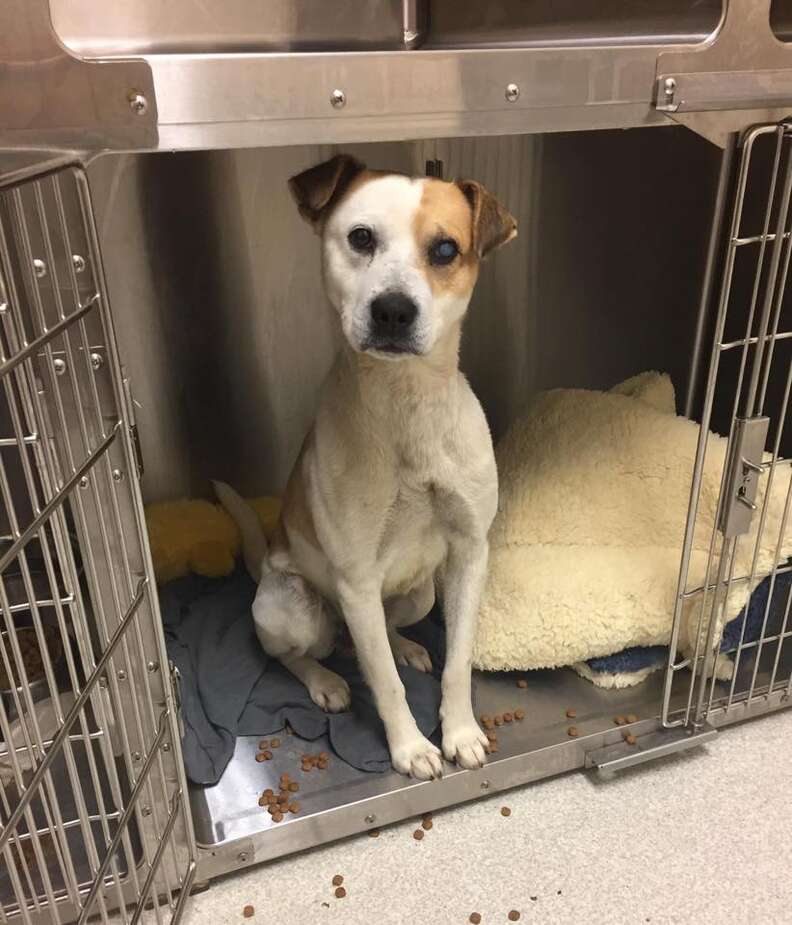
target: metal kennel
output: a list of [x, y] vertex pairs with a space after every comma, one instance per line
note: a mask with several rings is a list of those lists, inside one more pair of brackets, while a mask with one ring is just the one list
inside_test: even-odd
[[[205, 5], [179, 0], [158, 15], [156, 0], [96, 6], [81, 0], [10, 0], [0, 12], [0, 681], [0, 921], [24, 922], [177, 921], [194, 887], [230, 870], [564, 771], [587, 767], [611, 771], [700, 744], [724, 725], [789, 705], [792, 692], [792, 589], [778, 595], [792, 564], [736, 569], [752, 523], [761, 533], [767, 512], [756, 491], [772, 483], [785, 489], [778, 549], [790, 522], [792, 479], [789, 401], [792, 382], [792, 308], [787, 284], [792, 242], [792, 9], [770, 0], [724, 0], [542, 4], [380, 0], [367, 4], [282, 0], [228, 3], [206, 20]], [[539, 220], [525, 233], [526, 246], [482, 273], [480, 304], [497, 298], [510, 312], [501, 328], [474, 310], [464, 360], [498, 434], [507, 426], [526, 393], [555, 384], [560, 348], [577, 385], [598, 387], [632, 371], [631, 349], [688, 383], [684, 412], [701, 423], [666, 671], [633, 689], [603, 691], [569, 671], [539, 672], [530, 685], [530, 715], [481, 772], [455, 771], [428, 785], [336, 767], [303, 800], [304, 812], [278, 827], [265, 822], [254, 798], [297, 752], [287, 748], [266, 766], [251, 761], [256, 745], [241, 738], [223, 781], [209, 789], [188, 785], [182, 760], [178, 677], [168, 664], [142, 501], [199, 491], [231, 441], [241, 484], [254, 485], [254, 458], [277, 489], [311, 409], [311, 392], [334, 349], [331, 330], [303, 313], [320, 295], [302, 269], [316, 254], [298, 240], [276, 195], [284, 178], [337, 145], [365, 144], [380, 164], [475, 174]], [[730, 437], [702, 586], [692, 588], [688, 577], [712, 428]], [[770, 592], [758, 608], [759, 632], [718, 654], [719, 618], [731, 593], [764, 580]], [[477, 712], [501, 713], [513, 704], [513, 679], [479, 674], [475, 680]], [[271, 440], [257, 444], [211, 401], [219, 387], [233, 392], [242, 418], [255, 407]], [[263, 224], [271, 255], [266, 274], [248, 277], [250, 229]], [[260, 364], [239, 363], [240, 333], [263, 350]], [[631, 308], [632, 276], [647, 279], [644, 315]], [[684, 652], [679, 635], [691, 607], [695, 618], [695, 650]], [[613, 724], [613, 714], [635, 714], [633, 746]], [[569, 739], [562, 707], [576, 705], [582, 735]], [[527, 298], [556, 306], [552, 319], [523, 311]], [[284, 296], [258, 311], [269, 290], [289, 294], [295, 309], [284, 319]], [[622, 335], [590, 350], [604, 320]], [[712, 666], [732, 653], [731, 679], [717, 681]], [[299, 351], [277, 340], [285, 325], [299, 329]], [[552, 259], [569, 247], [577, 274]], [[228, 312], [229, 340], [216, 322], [218, 303]], [[542, 348], [521, 359], [528, 342]]]

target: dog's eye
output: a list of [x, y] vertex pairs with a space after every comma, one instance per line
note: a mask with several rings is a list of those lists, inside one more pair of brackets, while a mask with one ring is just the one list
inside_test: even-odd
[[375, 242], [375, 238], [373, 233], [370, 229], [363, 227], [353, 228], [348, 235], [348, 240], [352, 249], [360, 253], [366, 253], [374, 250]]
[[441, 266], [450, 264], [456, 257], [459, 253], [459, 249], [455, 241], [448, 239], [442, 239], [432, 244], [429, 250], [429, 260], [432, 265], [437, 265]]

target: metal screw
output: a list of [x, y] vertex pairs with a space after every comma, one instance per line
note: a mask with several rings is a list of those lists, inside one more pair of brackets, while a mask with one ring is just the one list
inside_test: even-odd
[[150, 672], [154, 672], [158, 671], [159, 667], [158, 663], [152, 660], [147, 662], [147, 670]]
[[169, 752], [171, 748], [170, 743], [167, 742], [163, 743], [162, 748], [164, 752]]
[[66, 361], [62, 358], [54, 358], [53, 361], [53, 367], [55, 374], [59, 376], [63, 375], [66, 371], [67, 367]]
[[35, 276], [40, 279], [46, 276], [47, 272], [47, 267], [45, 262], [38, 258], [33, 259], [33, 265]]
[[126, 680], [127, 675], [125, 670], [123, 669], [122, 669], [117, 672], [117, 676], [119, 680], [124, 681], [122, 680]]
[[151, 815], [152, 811], [150, 806], [146, 805], [143, 805], [141, 809], [142, 813], [143, 816], [147, 816]]
[[119, 482], [123, 479], [123, 472], [118, 469], [112, 469], [112, 477], [114, 481]]
[[79, 481], [78, 484], [80, 488], [84, 489], [88, 487], [89, 481], [87, 476], [82, 476]]
[[365, 817], [365, 822], [368, 824], [372, 824], [376, 821], [376, 817], [375, 814], [370, 814]]
[[339, 109], [344, 107], [346, 103], [346, 97], [344, 92], [340, 89], [334, 89], [331, 94], [330, 100], [333, 107]]
[[238, 860], [241, 864], [242, 863], [246, 862], [247, 858], [247, 853], [243, 851], [238, 853]]
[[134, 762], [138, 762], [141, 760], [142, 756], [140, 752], [136, 751], [132, 753], [132, 757]]
[[490, 781], [485, 779], [481, 783], [481, 789], [487, 791], [490, 787]]
[[72, 259], [74, 270], [76, 274], [82, 273], [85, 269], [86, 265], [86, 261], [82, 256], [78, 254], [73, 254]]
[[509, 83], [506, 88], [505, 93], [506, 100], [510, 102], [515, 102], [519, 98], [520, 92], [519, 86], [514, 83]]
[[676, 88], [676, 80], [672, 77], [667, 77], [664, 82], [664, 92], [669, 101], [673, 98]]
[[136, 115], [141, 116], [147, 112], [148, 108], [148, 102], [144, 94], [139, 91], [133, 89], [128, 92], [127, 99], [130, 107]]
[[90, 360], [93, 371], [97, 371], [103, 366], [104, 360], [102, 355], [98, 353], [90, 353]]
[[106, 676], [102, 675], [99, 679], [98, 683], [100, 688], [105, 689], [108, 687], [108, 680]]

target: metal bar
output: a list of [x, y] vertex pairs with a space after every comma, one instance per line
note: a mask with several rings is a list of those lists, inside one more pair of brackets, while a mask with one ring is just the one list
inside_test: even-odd
[[736, 133], [731, 133], [728, 138], [722, 154], [718, 181], [711, 223], [711, 227], [700, 294], [690, 371], [687, 387], [684, 413], [687, 418], [693, 418], [693, 406], [700, 373], [701, 358], [706, 320], [709, 313], [715, 278], [715, 268], [719, 252], [725, 218], [726, 205], [738, 137]]
[[[182, 807], [181, 798], [182, 792], [180, 787], [174, 794], [171, 803], [171, 809], [164, 830], [160, 836], [160, 840], [150, 866], [149, 872], [142, 886], [140, 899], [131, 919], [131, 925], [137, 925], [143, 912], [156, 875], [159, 869], [166, 846], [169, 842], [177, 819]], [[156, 898], [153, 903], [156, 905]]]
[[607, 746], [587, 753], [585, 764], [586, 768], [596, 768], [599, 773], [610, 773], [693, 748], [712, 740], [717, 734], [717, 730], [705, 724], [695, 731], [679, 728], [663, 729], [637, 737], [635, 745], [628, 745], [622, 742]]
[[[759, 343], [759, 337], [755, 336], [748, 338], [727, 342], [718, 346], [722, 353], [738, 347], [743, 347], [747, 345], [753, 345]], [[777, 333], [770, 335], [765, 335], [764, 342], [771, 342], [792, 339], [792, 331], [789, 332]]]
[[26, 359], [33, 356], [38, 351], [62, 333], [78, 318], [82, 317], [96, 305], [99, 299], [97, 293], [84, 304], [79, 307], [72, 317], [62, 319], [46, 331], [46, 332], [27, 344], [19, 353], [0, 364], [0, 379], [15, 368]]
[[82, 690], [64, 719], [64, 723], [53, 740], [53, 744], [42, 760], [25, 790], [21, 795], [19, 804], [0, 832], [0, 851], [4, 847], [12, 830], [16, 827], [23, 812], [46, 771], [51, 763], [92, 690], [119, 642], [123, 636], [127, 626], [134, 617], [140, 604], [144, 597], [146, 579], [141, 579], [138, 591], [99, 660], [93, 674], [86, 682]]
[[167, 725], [167, 710], [160, 714], [159, 729], [137, 780], [129, 797], [128, 804], [122, 815], [116, 832], [108, 847], [104, 858], [100, 865], [99, 872], [83, 905], [82, 911], [76, 925], [83, 925], [91, 914], [91, 908], [102, 883], [102, 879], [107, 868], [117, 849], [122, 836], [137, 806], [137, 800], [149, 776], [150, 772], [165, 736]]
[[0, 558], [0, 573], [2, 573], [25, 545], [33, 534], [46, 522], [56, 508], [60, 506], [85, 473], [89, 471], [100, 457], [109, 447], [115, 438], [118, 428], [117, 424], [107, 437], [67, 481], [56, 495], [49, 501], [26, 529], [19, 536], [14, 543]]

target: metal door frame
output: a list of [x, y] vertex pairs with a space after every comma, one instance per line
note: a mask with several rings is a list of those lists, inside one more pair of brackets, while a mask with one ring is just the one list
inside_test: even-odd
[[[137, 923], [148, 906], [158, 924], [166, 919], [163, 901], [178, 921], [195, 873], [195, 844], [183, 766], [177, 710], [148, 547], [140, 488], [131, 397], [118, 357], [87, 180], [82, 166], [73, 163], [0, 187], [0, 375], [11, 432], [0, 435], [0, 453], [12, 456], [16, 483], [0, 455], [0, 486], [8, 527], [0, 557], [0, 604], [6, 636], [0, 638], [2, 666], [22, 679], [12, 697], [21, 744], [0, 754], [11, 767], [11, 781], [0, 785], [0, 843], [15, 901], [4, 908], [4, 918], [26, 922], [78, 921], [119, 908], [121, 921]], [[43, 657], [46, 682], [58, 725], [43, 735], [18, 643], [15, 612], [28, 610]], [[60, 673], [49, 656], [43, 619], [54, 611], [65, 666]], [[67, 831], [79, 831], [88, 876], [77, 871]], [[16, 567], [24, 603], [12, 605], [5, 572]], [[6, 702], [0, 700], [0, 732], [5, 743], [13, 742]], [[74, 818], [61, 818], [63, 787], [76, 804]], [[41, 562], [45, 593], [34, 584], [35, 562]], [[64, 777], [56, 780], [52, 768], [63, 759]], [[73, 697], [64, 704], [59, 697], [70, 688]], [[88, 781], [78, 772], [78, 764], [87, 769]]]

